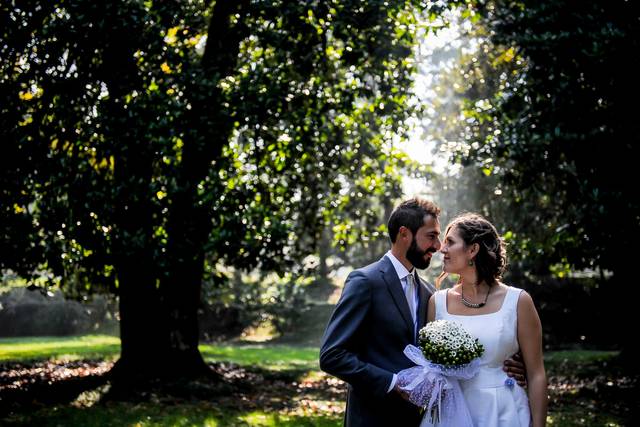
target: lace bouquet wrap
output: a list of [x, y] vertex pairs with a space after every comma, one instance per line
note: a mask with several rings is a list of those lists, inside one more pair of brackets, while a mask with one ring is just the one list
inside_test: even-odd
[[483, 346], [464, 329], [459, 323], [447, 320], [437, 320], [429, 323], [419, 331], [419, 348], [408, 344], [403, 353], [418, 366], [403, 370], [398, 373], [398, 386], [408, 394], [409, 400], [416, 405], [425, 409], [425, 416], [431, 417], [431, 422], [441, 426], [472, 427], [471, 418], [459, 384], [459, 379], [471, 379], [479, 371], [480, 357], [484, 351]]

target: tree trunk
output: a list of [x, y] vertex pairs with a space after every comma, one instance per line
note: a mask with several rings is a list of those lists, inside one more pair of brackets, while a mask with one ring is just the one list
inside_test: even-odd
[[[198, 200], [197, 186], [207, 176], [212, 161], [218, 158], [229, 138], [234, 125], [223, 105], [223, 97], [214, 80], [224, 78], [232, 72], [236, 66], [240, 43], [246, 30], [241, 19], [234, 21], [231, 17], [247, 11], [248, 0], [237, 2], [215, 2], [208, 31], [208, 41], [202, 61], [202, 82], [194, 80], [190, 95], [193, 107], [183, 123], [185, 138], [182, 162], [176, 179], [177, 185], [170, 195], [172, 201], [167, 226], [169, 240], [163, 265], [155, 265], [149, 248], [153, 248], [150, 226], [153, 222], [151, 218], [140, 220], [152, 210], [145, 203], [145, 197], [122, 202], [136, 209], [121, 213], [118, 223], [126, 226], [122, 246], [118, 252], [121, 257], [117, 266], [120, 290], [121, 339], [122, 345], [121, 357], [113, 370], [113, 377], [118, 384], [143, 383], [155, 379], [181, 379], [213, 375], [200, 354], [197, 313], [201, 295], [201, 285], [204, 269], [204, 247], [211, 231], [210, 206]], [[151, 169], [140, 171], [140, 165], [131, 163], [130, 168], [120, 177], [125, 185], [139, 186], [136, 191], [125, 191], [124, 194], [146, 195]], [[120, 169], [127, 169], [126, 159], [134, 163], [136, 158], [151, 158], [132, 156], [132, 147], [138, 147], [139, 141], [127, 134], [123, 141], [130, 151], [124, 158]], [[136, 167], [140, 180], [135, 180], [129, 175]], [[126, 243], [133, 243], [137, 248], [132, 250]], [[133, 223], [127, 214], [137, 216]], [[117, 86], [122, 81], [115, 81], [113, 86]], [[136, 256], [124, 256], [125, 252]]]
[[629, 330], [625, 325], [630, 325], [631, 315], [637, 309], [636, 304], [640, 297], [640, 291], [635, 281], [636, 274], [633, 270], [635, 263], [629, 251], [625, 254], [619, 255], [622, 261], [614, 272], [611, 282], [615, 285], [610, 287], [610, 292], [614, 293], [617, 297], [611, 298], [612, 319], [603, 319], [603, 328], [610, 328], [612, 334], [616, 335], [616, 340], [620, 348], [620, 359], [625, 369], [631, 372], [638, 372], [636, 344], [633, 334], [629, 334]]
[[156, 285], [153, 272], [138, 265], [132, 260], [129, 273], [119, 275], [121, 288], [120, 301], [121, 356], [112, 370], [113, 380], [123, 386], [142, 385], [154, 380], [186, 379], [212, 375], [213, 371], [208, 368], [198, 349], [198, 333], [197, 312], [199, 300], [201, 274], [182, 275], [178, 270], [170, 276], [179, 278], [179, 282], [173, 282], [171, 288], [175, 292], [169, 292], [163, 299], [161, 291]]
[[159, 376], [162, 372], [162, 366], [166, 361], [166, 356], [169, 342], [159, 304], [153, 276], [147, 268], [137, 268], [132, 261], [129, 268], [119, 268], [126, 271], [119, 273], [119, 281], [120, 287], [119, 302], [121, 348], [121, 355], [113, 370], [114, 379], [129, 382], [139, 382], [155, 376]]
[[201, 302], [201, 289], [204, 270], [204, 248], [211, 230], [211, 221], [206, 214], [205, 210], [196, 203], [195, 191], [176, 193], [172, 199], [173, 207], [167, 228], [169, 239], [167, 254], [170, 269], [160, 283], [161, 305], [167, 317], [167, 328], [172, 362], [180, 366], [180, 376], [197, 376], [211, 374], [210, 370], [206, 365], [198, 349], [199, 337], [198, 312]]
[[153, 157], [148, 153], [153, 149], [144, 132], [137, 127], [136, 119], [129, 114], [124, 103], [118, 101], [141, 85], [127, 34], [115, 33], [105, 53], [105, 63], [119, 69], [119, 74], [104, 70], [105, 81], [112, 96], [104, 103], [104, 115], [113, 121], [108, 123], [106, 135], [115, 142], [112, 147], [115, 159], [114, 172], [114, 185], [119, 191], [113, 202], [114, 214], [113, 248], [114, 264], [118, 279], [118, 286], [121, 344], [121, 355], [111, 372], [113, 386], [126, 391], [131, 384], [145, 384], [148, 380], [165, 376], [174, 368], [170, 363], [170, 346], [167, 317], [162, 311], [157, 285], [161, 270], [156, 264], [154, 255], [155, 247], [153, 240], [154, 224], [151, 183], [153, 172]]
[[320, 240], [318, 243], [319, 263], [318, 272], [318, 279], [323, 285], [329, 283], [329, 274], [328, 259], [331, 253], [331, 242], [332, 236], [330, 226], [331, 224], [324, 226], [321, 233]]

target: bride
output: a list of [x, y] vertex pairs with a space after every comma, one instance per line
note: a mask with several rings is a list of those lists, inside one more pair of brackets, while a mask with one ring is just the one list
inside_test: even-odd
[[[504, 243], [491, 223], [478, 214], [468, 213], [457, 217], [447, 226], [444, 241], [440, 251], [444, 256], [443, 272], [437, 282], [438, 287], [447, 274], [452, 273], [459, 275], [459, 281], [453, 288], [439, 290], [429, 299], [428, 320], [446, 319], [458, 322], [473, 336], [479, 339], [485, 350], [480, 360], [480, 371], [470, 380], [460, 380], [460, 384], [474, 427], [496, 427], [545, 426], [547, 410], [547, 383], [542, 354], [542, 331], [539, 317], [529, 294], [520, 289], [508, 286], [499, 281], [506, 265], [506, 254]], [[506, 375], [502, 368], [502, 361], [518, 351], [522, 354], [526, 370], [528, 393], [513, 380]], [[434, 424], [430, 416], [424, 416], [420, 427], [446, 425], [446, 419]]]

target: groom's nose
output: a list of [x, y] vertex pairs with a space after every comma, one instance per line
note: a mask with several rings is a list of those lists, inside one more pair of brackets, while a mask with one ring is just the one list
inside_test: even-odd
[[441, 239], [437, 238], [435, 243], [434, 246], [436, 250], [437, 251], [441, 249], [442, 245]]

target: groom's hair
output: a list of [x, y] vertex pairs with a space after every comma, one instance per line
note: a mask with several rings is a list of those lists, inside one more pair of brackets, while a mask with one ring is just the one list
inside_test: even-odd
[[415, 235], [417, 231], [424, 223], [424, 217], [429, 214], [435, 218], [439, 216], [441, 209], [432, 202], [415, 196], [414, 198], [404, 201], [394, 209], [389, 218], [387, 227], [391, 242], [395, 243], [400, 227], [405, 226]]

